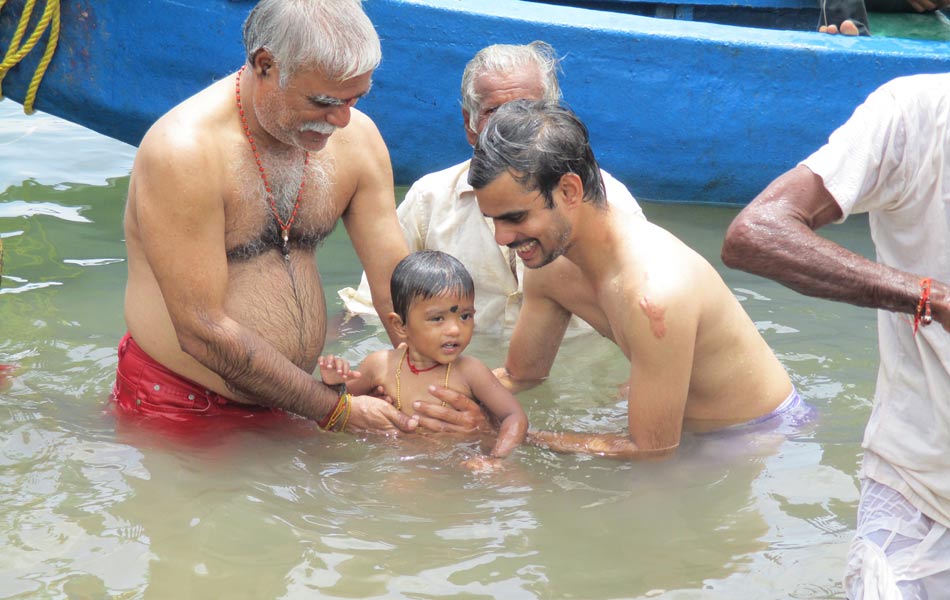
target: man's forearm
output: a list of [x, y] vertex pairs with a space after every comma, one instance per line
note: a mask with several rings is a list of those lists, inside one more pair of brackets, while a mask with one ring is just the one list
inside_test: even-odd
[[258, 336], [248, 331], [239, 331], [229, 335], [195, 339], [191, 344], [183, 344], [183, 349], [206, 367], [220, 376], [233, 394], [241, 401], [280, 409], [318, 421], [335, 408], [339, 394], [295, 365]]
[[[772, 279], [802, 294], [861, 306], [911, 314], [915, 312], [920, 293], [921, 275], [906, 273], [868, 259], [814, 233], [803, 224], [785, 224], [781, 226], [773, 225], [749, 224], [744, 227], [757, 232], [737, 243], [735, 237], [730, 237], [730, 246], [723, 256], [725, 265]], [[934, 290], [934, 297], [945, 296], [947, 290], [938, 284]], [[774, 244], [769, 240], [784, 239], [784, 243]]]
[[[726, 265], [775, 280], [803, 294], [868, 307], [906, 313], [915, 312], [920, 292], [920, 278], [931, 274], [904, 273], [869, 259], [815, 233], [820, 228], [841, 218], [842, 211], [820, 178], [803, 165], [780, 176], [736, 217], [726, 233], [721, 258]], [[934, 296], [946, 297], [946, 288], [938, 284], [934, 290]]]
[[640, 449], [629, 436], [618, 434], [590, 434], [571, 432], [529, 431], [527, 439], [530, 444], [561, 453], [571, 453], [588, 454], [620, 459], [656, 459], [665, 458], [675, 453], [676, 447], [657, 449]]

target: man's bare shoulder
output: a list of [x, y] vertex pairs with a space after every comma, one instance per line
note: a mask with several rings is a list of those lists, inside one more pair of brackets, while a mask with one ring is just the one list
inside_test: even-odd
[[723, 286], [714, 269], [703, 257], [670, 232], [644, 220], [639, 219], [622, 224], [623, 243], [613, 247], [612, 253], [603, 257], [604, 261], [611, 264], [611, 268], [604, 271], [613, 274], [597, 281], [597, 301], [609, 320], [615, 335], [633, 338], [642, 335], [644, 330], [652, 330], [655, 337], [661, 335], [658, 326], [675, 316], [679, 323], [695, 322], [711, 295], [718, 295], [717, 287]]
[[138, 152], [148, 157], [152, 152], [162, 156], [164, 160], [179, 163], [187, 163], [214, 155], [214, 149], [220, 146], [238, 131], [234, 127], [237, 117], [237, 106], [225, 102], [225, 99], [234, 100], [229, 94], [226, 98], [222, 93], [222, 82], [218, 82], [175, 106], [156, 121], [148, 130], [139, 146]]
[[370, 117], [357, 109], [352, 109], [349, 123], [344, 127], [334, 131], [324, 152], [327, 159], [333, 162], [335, 170], [335, 177], [338, 188], [342, 190], [355, 189], [357, 182], [382, 178], [391, 182], [392, 178], [392, 169], [388, 150], [378, 129]]
[[643, 220], [639, 220], [628, 224], [631, 230], [626, 247], [626, 256], [620, 257], [624, 265], [624, 275], [628, 278], [633, 279], [646, 290], [656, 293], [666, 290], [671, 294], [696, 294], [696, 282], [705, 274], [714, 273], [714, 268], [704, 257], [682, 240], [662, 227]]
[[376, 124], [367, 114], [353, 107], [349, 123], [344, 127], [334, 132], [331, 139], [338, 151], [353, 153], [365, 152], [369, 144], [369, 149], [378, 148], [385, 150], [385, 144]]

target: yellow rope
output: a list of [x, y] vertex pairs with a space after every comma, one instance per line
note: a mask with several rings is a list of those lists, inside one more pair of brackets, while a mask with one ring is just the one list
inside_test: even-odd
[[[8, 71], [22, 60], [34, 47], [52, 22], [46, 48], [28, 88], [23, 104], [26, 114], [32, 114], [36, 95], [40, 83], [47, 69], [57, 45], [60, 29], [60, 0], [47, 0], [43, 13], [31, 35], [27, 38], [26, 42], [21, 45], [28, 24], [32, 15], [36, 0], [26, 0], [21, 17], [2, 62], [0, 62], [0, 99], [3, 99], [2, 88], [2, 81]], [[0, 0], [0, 9], [2, 9], [7, 0]]]

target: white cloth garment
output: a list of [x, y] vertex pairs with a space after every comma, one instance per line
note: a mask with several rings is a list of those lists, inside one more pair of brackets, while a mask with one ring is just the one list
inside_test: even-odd
[[[847, 218], [850, 214], [867, 213], [879, 262], [904, 271], [950, 283], [950, 74], [903, 77], [887, 83], [869, 96], [848, 121], [831, 135], [829, 142], [802, 163], [821, 178]], [[924, 535], [914, 535], [920, 544], [928, 543], [914, 561], [933, 560], [938, 570], [950, 571], [950, 551], [946, 527], [950, 525], [950, 335], [937, 324], [921, 328], [915, 337], [909, 316], [881, 310], [877, 312], [880, 359], [873, 410], [864, 434], [862, 475], [893, 490], [929, 521], [931, 529]], [[863, 598], [890, 598], [897, 583], [927, 578], [895, 555], [875, 555], [865, 547], [868, 538], [859, 531], [852, 554], [861, 564], [848, 567], [865, 573]], [[864, 516], [870, 523], [879, 520], [875, 515]], [[869, 589], [891, 590], [874, 595]], [[885, 511], [879, 519], [895, 517]]]
[[[493, 222], [481, 214], [473, 188], [467, 183], [469, 160], [444, 170], [426, 175], [414, 183], [396, 210], [410, 252], [426, 249], [443, 251], [458, 258], [471, 274], [475, 284], [476, 327], [479, 332], [510, 333], [516, 321], [522, 299], [523, 263], [507, 249], [495, 243]], [[367, 280], [364, 272], [358, 289], [342, 288], [338, 293], [348, 313], [375, 316]], [[623, 206], [638, 218], [644, 218], [641, 208], [625, 186], [602, 170], [608, 202]], [[570, 330], [592, 330], [575, 318]]]
[[844, 581], [848, 598], [868, 600], [934, 600], [950, 596], [950, 537], [945, 526], [935, 522], [913, 506], [901, 494], [889, 487], [870, 479], [863, 479], [857, 530], [849, 551]]

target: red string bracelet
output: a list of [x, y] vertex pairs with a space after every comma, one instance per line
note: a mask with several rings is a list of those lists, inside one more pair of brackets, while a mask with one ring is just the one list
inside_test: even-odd
[[343, 383], [338, 386], [327, 386], [330, 387], [335, 387], [339, 388], [339, 397], [338, 402], [335, 406], [324, 418], [317, 422], [318, 427], [325, 431], [332, 431], [342, 416], [342, 426], [339, 431], [345, 430], [346, 422], [349, 418], [351, 394], [348, 393], [345, 383]]
[[926, 326], [932, 323], [930, 296], [932, 279], [928, 277], [920, 280], [920, 296], [914, 318], [914, 334], [916, 334], [920, 326]]

